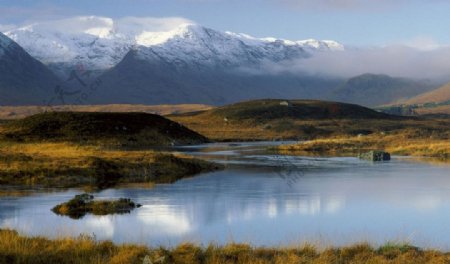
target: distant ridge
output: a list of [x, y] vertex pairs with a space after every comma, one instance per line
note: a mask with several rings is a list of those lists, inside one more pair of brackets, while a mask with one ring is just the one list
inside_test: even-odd
[[426, 93], [421, 94], [410, 99], [403, 103], [406, 104], [416, 104], [435, 103], [439, 103], [446, 102], [448, 101], [450, 105], [450, 83], [447, 83], [439, 88]]
[[360, 104], [365, 106], [372, 107], [407, 99], [422, 93], [429, 91], [436, 87], [432, 83], [425, 81], [420, 81], [404, 78], [399, 78], [381, 74], [364, 74], [349, 79], [336, 88], [332, 93], [330, 97], [333, 100], [350, 103]]

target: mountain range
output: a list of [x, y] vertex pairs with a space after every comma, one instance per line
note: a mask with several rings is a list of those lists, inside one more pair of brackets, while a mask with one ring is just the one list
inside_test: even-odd
[[228, 32], [221, 32], [188, 22], [176, 26], [166, 31], [157, 31], [144, 21], [127, 19], [114, 19], [103, 17], [90, 16], [69, 18], [58, 21], [34, 23], [7, 31], [4, 33], [19, 44], [33, 56], [61, 74], [66, 74], [79, 65], [83, 65], [84, 69], [101, 72], [111, 68], [116, 65], [132, 50], [137, 51], [141, 58], [147, 60], [153, 60], [155, 56], [162, 59], [166, 62], [179, 66], [195, 65], [199, 67], [206, 67], [217, 66], [221, 67], [238, 66], [246, 66], [266, 60], [274, 62], [292, 58], [308, 56], [308, 52], [312, 51], [343, 50], [343, 46], [336, 42], [311, 40], [293, 41], [271, 38], [255, 38], [247, 35]]
[[[117, 103], [140, 104], [162, 104], [197, 103], [221, 105], [249, 99], [270, 98], [293, 98], [338, 100], [372, 106], [411, 97], [430, 90], [432, 85], [426, 82], [379, 75], [359, 75], [356, 80], [283, 71], [274, 72], [269, 69], [288, 61], [306, 59], [318, 53], [339, 52], [346, 49], [339, 42], [311, 40], [294, 41], [272, 38], [257, 38], [244, 34], [218, 31], [188, 22], [163, 30], [156, 30], [143, 19], [127, 18], [114, 20], [109, 18], [92, 16], [70, 18], [57, 21], [35, 23], [15, 28], [5, 32], [6, 36], [22, 47], [29, 59], [40, 65], [46, 73], [39, 76], [35, 74], [23, 75], [13, 79], [24, 79], [20, 89], [14, 88], [16, 84], [3, 83], [0, 89], [4, 95], [0, 104], [42, 104], [42, 99], [38, 96], [20, 100], [21, 96], [27, 98], [25, 89], [39, 90], [49, 98], [65, 94], [65, 99], [52, 103], [105, 104]], [[55, 74], [59, 79], [59, 91], [55, 92]], [[1, 76], [15, 76], [2, 69]], [[366, 93], [380, 96], [365, 96]], [[36, 87], [29, 83], [39, 83]]]

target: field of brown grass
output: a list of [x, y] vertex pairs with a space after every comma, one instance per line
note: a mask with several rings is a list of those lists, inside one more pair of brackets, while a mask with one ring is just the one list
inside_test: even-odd
[[253, 247], [247, 244], [229, 244], [221, 246], [214, 245], [202, 246], [186, 243], [171, 248], [161, 247], [150, 248], [138, 245], [116, 245], [109, 241], [97, 241], [88, 236], [81, 236], [75, 239], [71, 238], [63, 238], [52, 240], [41, 237], [29, 237], [21, 236], [17, 232], [9, 230], [0, 230], [0, 263], [41, 263], [45, 264], [52, 263], [94, 263], [98, 264], [107, 263], [139, 264], [143, 263], [166, 264], [290, 264], [307, 263], [326, 264], [330, 263], [337, 264], [399, 264], [450, 263], [450, 254], [442, 251], [421, 249], [404, 243], [387, 243], [378, 247], [374, 247], [366, 243], [343, 247], [331, 247], [319, 250], [314, 246], [309, 244], [287, 247]]

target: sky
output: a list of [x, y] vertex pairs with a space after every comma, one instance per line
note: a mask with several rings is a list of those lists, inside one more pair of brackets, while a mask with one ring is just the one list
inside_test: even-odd
[[217, 30], [244, 33], [257, 37], [273, 37], [294, 40], [313, 38], [318, 39], [335, 40], [348, 46], [367, 47], [373, 46], [406, 45], [427, 49], [450, 44], [450, 14], [450, 1], [446, 0], [76, 0], [0, 0], [0, 22], [1, 28], [35, 21], [82, 15], [92, 15], [118, 18], [131, 16], [142, 17], [180, 17]]

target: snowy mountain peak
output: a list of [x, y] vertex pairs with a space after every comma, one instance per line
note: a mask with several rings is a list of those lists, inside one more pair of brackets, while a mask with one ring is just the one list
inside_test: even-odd
[[201, 31], [198, 25], [192, 24], [183, 24], [172, 30], [156, 32], [149, 31], [145, 31], [135, 37], [136, 43], [138, 45], [146, 46], [147, 47], [155, 45], [159, 45], [164, 43], [174, 38], [191, 38], [195, 36], [197, 32]]
[[182, 18], [167, 18], [163, 19], [127, 17], [119, 19], [93, 16], [81, 16], [52, 21], [39, 22], [15, 28], [4, 33], [15, 41], [33, 56], [47, 65], [62, 76], [81, 63], [86, 70], [103, 71], [118, 64], [129, 51], [134, 48], [139, 51], [141, 58], [154, 59], [155, 55], [169, 62], [176, 62], [211, 65], [211, 63], [238, 66], [242, 64], [255, 63], [262, 60], [278, 61], [291, 58], [304, 57], [308, 53], [319, 51], [330, 51], [343, 49], [342, 45], [333, 41], [324, 41], [312, 40], [294, 41], [272, 38], [256, 38], [248, 35], [229, 32], [222, 32], [207, 28]]

